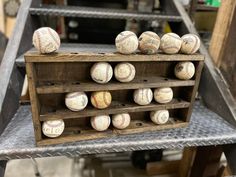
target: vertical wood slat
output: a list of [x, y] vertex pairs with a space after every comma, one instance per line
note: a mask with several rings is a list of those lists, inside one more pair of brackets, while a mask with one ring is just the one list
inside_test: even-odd
[[196, 147], [188, 147], [184, 149], [182, 158], [179, 165], [179, 177], [188, 177], [190, 173], [191, 168], [193, 163], [193, 161], [195, 157], [196, 151]]
[[34, 124], [34, 128], [35, 136], [36, 141], [38, 141], [42, 139], [41, 126], [41, 124], [39, 120], [40, 110], [40, 104], [38, 98], [38, 96], [36, 92], [36, 75], [34, 65], [33, 63], [28, 63], [27, 61], [26, 65], [26, 69], [29, 83], [29, 90], [31, 103], [32, 113], [32, 119]]
[[194, 102], [198, 88], [200, 81], [201, 74], [203, 66], [204, 66], [204, 61], [200, 61], [198, 64], [195, 75], [195, 86], [193, 88], [191, 95], [191, 99], [190, 104], [187, 115], [187, 121], [189, 121], [191, 116]]
[[218, 11], [217, 17], [210, 44], [209, 49], [210, 55], [212, 56], [213, 60], [218, 67], [221, 65], [223, 55], [223, 51], [228, 37], [230, 37], [229, 34], [230, 27], [232, 22], [233, 15], [235, 11], [236, 5], [236, 1], [234, 0], [226, 0], [221, 2], [221, 5]]

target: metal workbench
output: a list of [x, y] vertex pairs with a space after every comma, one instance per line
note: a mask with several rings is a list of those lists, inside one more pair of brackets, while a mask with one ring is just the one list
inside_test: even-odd
[[[179, 27], [175, 32], [181, 35], [188, 32], [197, 33], [192, 23], [183, 8], [177, 0], [169, 1], [161, 1], [164, 13], [161, 14], [145, 13], [118, 11], [110, 11], [96, 9], [69, 7], [53, 7], [41, 6], [39, 0], [24, 0], [20, 10], [18, 14], [16, 26], [14, 33], [8, 44], [7, 48], [0, 67], [0, 113], [0, 161], [0, 176], [3, 176], [7, 160], [13, 159], [37, 157], [58, 156], [64, 155], [68, 156], [127, 151], [166, 148], [180, 148], [194, 146], [223, 145], [236, 143], [236, 132], [235, 128], [224, 120], [214, 112], [216, 112], [233, 124], [235, 124], [236, 111], [235, 103], [221, 76], [215, 68], [207, 51], [202, 43], [200, 51], [206, 58], [199, 91], [202, 99], [196, 102], [189, 127], [179, 129], [167, 130], [156, 132], [121, 136], [96, 140], [83, 141], [75, 143], [54, 146], [40, 147], [35, 147], [33, 128], [31, 118], [30, 105], [19, 105], [19, 100], [25, 72], [23, 54], [27, 51], [32, 49], [32, 35], [35, 29], [40, 28], [39, 16], [43, 15], [66, 16], [98, 18], [130, 19], [149, 20], [149, 19], [166, 20], [177, 24]], [[95, 50], [103, 50], [102, 52], [113, 50], [113, 46], [99, 45], [94, 46], [86, 45], [67, 44], [62, 46], [61, 50], [74, 51], [91, 49]], [[236, 166], [232, 159], [236, 156], [236, 150], [232, 144], [227, 150], [226, 154], [232, 158], [230, 163], [232, 171], [236, 173]]]

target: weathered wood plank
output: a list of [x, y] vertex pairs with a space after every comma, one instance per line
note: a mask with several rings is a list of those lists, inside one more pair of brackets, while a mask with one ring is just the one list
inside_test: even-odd
[[38, 94], [60, 93], [72, 92], [77, 91], [89, 91], [110, 90], [119, 90], [130, 89], [147, 88], [168, 87], [190, 86], [194, 86], [195, 82], [195, 80], [187, 80], [171, 79], [163, 77], [157, 77], [142, 77], [136, 78], [132, 81], [127, 83], [122, 83], [114, 81], [110, 81], [109, 83], [105, 84], [99, 84], [92, 81], [82, 82], [75, 82], [77, 81], [63, 83], [53, 82], [47, 81], [49, 82], [43, 82], [39, 83], [36, 89]]
[[164, 104], [152, 103], [148, 105], [142, 106], [138, 105], [134, 103], [122, 103], [113, 101], [109, 108], [104, 109], [100, 110], [97, 109], [92, 107], [88, 107], [84, 110], [78, 112], [74, 112], [67, 109], [60, 109], [56, 110], [52, 109], [51, 111], [46, 109], [47, 110], [43, 110], [43, 107], [40, 116], [40, 121], [50, 120], [59, 119], [64, 119], [79, 118], [108, 114], [115, 114], [129, 112], [139, 112], [156, 110], [167, 109], [173, 109], [188, 108], [190, 105], [190, 103], [182, 100], [173, 99], [170, 103]]
[[103, 61], [110, 62], [117, 62], [126, 61], [124, 62], [133, 61], [199, 61], [204, 60], [204, 56], [200, 55], [201, 54], [187, 55], [182, 54], [172, 55], [164, 54], [148, 55], [136, 54], [128, 55], [124, 55], [117, 53], [88, 53], [84, 52], [72, 53], [68, 53], [69, 51], [67, 52], [60, 52], [48, 55], [44, 55], [40, 54], [37, 52], [29, 52], [25, 54], [25, 58], [26, 62], [78, 62], [99, 62]]

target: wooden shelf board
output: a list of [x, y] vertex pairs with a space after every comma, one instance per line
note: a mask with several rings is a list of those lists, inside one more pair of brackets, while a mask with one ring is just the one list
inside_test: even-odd
[[44, 55], [37, 52], [29, 52], [25, 54], [25, 58], [26, 62], [33, 62], [37, 63], [38, 62], [71, 62], [100, 62], [104, 61], [109, 62], [120, 62], [124, 61], [125, 62], [134, 61], [138, 62], [149, 61], [199, 61], [204, 60], [204, 56], [200, 54], [187, 55], [183, 54], [179, 54], [171, 55], [160, 53], [153, 55], [145, 55], [137, 53], [137, 54], [128, 55], [124, 55], [117, 53], [93, 53], [79, 52], [75, 53], [61, 52], [50, 54]]
[[124, 134], [130, 134], [146, 132], [161, 130], [173, 128], [182, 128], [187, 126], [189, 122], [185, 122], [172, 118], [170, 118], [170, 119], [166, 124], [162, 125], [157, 125], [151, 122], [152, 121], [138, 120], [131, 120], [130, 126], [125, 129], [121, 130], [119, 130], [110, 126], [108, 130], [101, 132], [95, 130], [90, 127], [83, 127], [83, 130], [79, 127], [69, 127], [65, 129], [64, 134], [57, 138], [46, 138], [39, 141], [37, 143], [38, 146], [49, 145], [58, 144], [62, 143], [78, 141], [95, 139], [112, 137], [114, 136], [118, 136]]
[[44, 108], [42, 108], [40, 117], [40, 121], [52, 120], [59, 119], [64, 119], [81, 118], [94, 116], [108, 114], [115, 114], [128, 112], [140, 112], [156, 110], [167, 109], [173, 109], [188, 108], [190, 105], [190, 103], [182, 100], [174, 99], [169, 103], [165, 104], [159, 104], [153, 101], [151, 104], [143, 106], [138, 105], [135, 103], [123, 103], [115, 101], [112, 101], [112, 103], [109, 108], [103, 109], [100, 110], [89, 106], [84, 110], [76, 112], [70, 111], [71, 110], [65, 108], [56, 110], [54, 110], [54, 112], [47, 110]]
[[56, 82], [43, 82], [39, 83], [36, 89], [38, 94], [46, 94], [59, 93], [63, 93], [79, 91], [91, 91], [112, 90], [123, 90], [130, 89], [147, 88], [168, 87], [190, 86], [194, 86], [195, 84], [195, 80], [186, 80], [172, 79], [161, 77], [139, 77], [128, 83], [122, 83], [118, 81], [110, 81], [109, 83], [105, 84], [99, 84], [91, 80], [92, 81], [82, 82], [75, 82], [77, 81], [71, 82], [62, 83]]

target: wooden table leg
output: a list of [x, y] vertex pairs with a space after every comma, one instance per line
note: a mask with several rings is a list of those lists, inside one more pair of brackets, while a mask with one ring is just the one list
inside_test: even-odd
[[220, 146], [207, 146], [203, 147], [197, 147], [196, 155], [193, 164], [192, 169], [190, 175], [190, 177], [199, 177], [216, 176], [219, 169], [221, 154], [222, 156], [222, 147]]
[[3, 160], [1, 161], [0, 162], [0, 177], [4, 177], [6, 165], [7, 163], [7, 161]]

